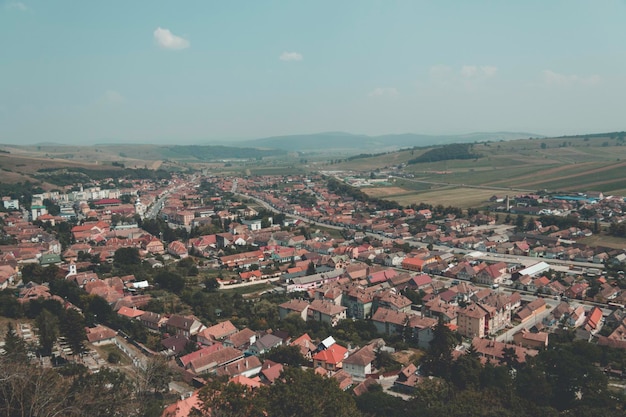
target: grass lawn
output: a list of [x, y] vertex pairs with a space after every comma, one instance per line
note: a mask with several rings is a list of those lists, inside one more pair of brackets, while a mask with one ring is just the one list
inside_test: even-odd
[[618, 249], [622, 249], [626, 248], [626, 238], [615, 237], [603, 234], [596, 234], [581, 239], [577, 242], [585, 244], [591, 247], [603, 246]]
[[107, 361], [109, 353], [117, 352], [121, 359], [118, 365], [124, 366], [129, 365], [132, 363], [129, 357], [123, 352], [114, 344], [108, 344], [110, 345], [94, 346], [94, 347], [98, 352], [101, 358]]

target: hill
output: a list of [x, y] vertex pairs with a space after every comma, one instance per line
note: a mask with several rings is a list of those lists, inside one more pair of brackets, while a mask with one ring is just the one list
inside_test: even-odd
[[279, 149], [294, 152], [340, 152], [351, 154], [360, 153], [364, 151], [391, 151], [403, 148], [422, 147], [458, 143], [470, 143], [486, 141], [506, 141], [531, 137], [535, 138], [543, 136], [530, 133], [516, 132], [497, 132], [475, 133], [459, 135], [426, 135], [409, 133], [403, 134], [391, 134], [376, 136], [361, 135], [342, 132], [328, 132], [324, 133], [281, 136], [270, 137], [239, 142], [235, 145], [242, 146], [248, 146], [266, 149]]
[[475, 143], [471, 145], [471, 158], [460, 159], [453, 153], [443, 152], [447, 147], [438, 147], [406, 150], [376, 155], [361, 155], [343, 160], [339, 164], [335, 159], [319, 169], [349, 172], [360, 172], [365, 176], [387, 178], [388, 186], [374, 185], [363, 190], [375, 197], [383, 196], [404, 204], [425, 201], [462, 205], [459, 201], [466, 196], [472, 196], [467, 206], [480, 206], [489, 196], [543, 190], [563, 192], [577, 192], [600, 191], [606, 194], [626, 195], [623, 177], [626, 166], [626, 135], [622, 132], [550, 138]]

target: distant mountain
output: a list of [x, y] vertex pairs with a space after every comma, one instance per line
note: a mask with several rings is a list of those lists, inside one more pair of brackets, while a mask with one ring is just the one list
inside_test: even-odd
[[343, 132], [324, 132], [326, 133], [279, 136], [236, 142], [231, 143], [232, 146], [243, 146], [268, 149], [278, 149], [292, 152], [296, 151], [305, 152], [309, 151], [324, 152], [352, 152], [359, 153], [365, 151], [390, 151], [402, 148], [423, 147], [456, 143], [463, 143], [522, 139], [531, 137], [536, 138], [543, 138], [544, 136], [531, 133], [517, 132], [494, 132], [474, 133], [459, 135], [425, 135], [408, 133], [404, 134], [392, 134], [377, 136], [360, 135]]

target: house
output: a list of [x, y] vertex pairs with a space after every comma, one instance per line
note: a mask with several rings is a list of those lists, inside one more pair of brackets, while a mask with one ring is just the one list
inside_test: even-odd
[[148, 328], [152, 330], [159, 331], [163, 325], [164, 326], [168, 319], [159, 314], [152, 312], [146, 312], [141, 316], [139, 318], [141, 324]]
[[261, 370], [261, 361], [256, 355], [242, 358], [230, 363], [217, 368], [215, 373], [219, 376], [227, 376], [231, 377], [240, 376], [251, 377], [257, 375]]
[[270, 360], [267, 360], [263, 362], [259, 375], [260, 379], [264, 382], [270, 384], [274, 383], [278, 379], [284, 368], [282, 364], [277, 363]]
[[477, 304], [473, 303], [466, 306], [466, 307], [459, 310], [457, 320], [458, 331], [462, 336], [470, 338], [477, 337], [483, 338], [486, 334], [487, 323], [488, 319], [488, 314], [486, 310], [482, 308]]
[[446, 303], [440, 297], [435, 297], [427, 302], [422, 306], [423, 314], [427, 317], [431, 317], [441, 319], [446, 323], [456, 324], [457, 320], [458, 312], [459, 307], [455, 305]]
[[359, 396], [364, 394], [370, 391], [373, 387], [373, 386], [378, 385], [377, 381], [372, 378], [368, 378], [363, 381], [354, 387], [353, 392], [354, 395], [358, 397]]
[[166, 321], [166, 328], [168, 332], [172, 334], [184, 336], [188, 338], [197, 334], [206, 327], [198, 320], [194, 317], [190, 316], [173, 315]]
[[50, 254], [42, 254], [39, 260], [40, 265], [43, 267], [51, 265], [61, 265], [63, 261], [62, 260], [60, 255], [52, 253], [48, 253]]
[[267, 352], [276, 347], [283, 345], [283, 339], [279, 337], [272, 334], [265, 334], [252, 344], [248, 350], [252, 355], [260, 355]]
[[294, 340], [289, 344], [292, 346], [298, 346], [303, 357], [308, 360], [312, 360], [312, 355], [317, 349], [317, 344], [313, 342], [309, 335], [306, 333]]
[[345, 391], [352, 386], [353, 383], [352, 376], [344, 370], [342, 369], [332, 375], [331, 378], [335, 379], [338, 383], [339, 387], [342, 391]]
[[98, 325], [94, 327], [86, 329], [87, 337], [88, 342], [94, 345], [99, 346], [103, 345], [112, 344], [117, 336], [117, 332], [103, 325]]
[[246, 350], [252, 344], [256, 341], [257, 336], [255, 332], [248, 328], [245, 328], [240, 331], [224, 338], [223, 341], [224, 346], [230, 346], [236, 348], [240, 350]]
[[320, 367], [328, 371], [337, 371], [343, 367], [343, 361], [347, 358], [348, 349], [336, 343], [326, 349], [319, 351], [312, 357], [314, 368]]
[[282, 364], [266, 359], [261, 366], [261, 369], [259, 373], [259, 377], [263, 383], [269, 384], [273, 384], [278, 378], [283, 371], [284, 368]]
[[382, 335], [402, 335], [408, 319], [407, 313], [392, 310], [381, 307], [376, 310], [371, 319], [378, 333]]
[[538, 298], [525, 306], [517, 313], [517, 317], [519, 318], [522, 323], [528, 320], [546, 310], [547, 306], [545, 300], [542, 298]]
[[576, 283], [572, 285], [565, 292], [565, 296], [566, 296], [573, 299], [583, 299], [586, 295], [587, 292], [590, 286], [586, 283]]
[[191, 362], [197, 359], [224, 348], [223, 344], [217, 343], [210, 346], [207, 346], [182, 356], [178, 357], [178, 363], [185, 369], [189, 369]]
[[180, 241], [174, 241], [169, 244], [167, 248], [167, 252], [172, 255], [180, 258], [184, 258], [188, 256], [188, 252], [186, 246]]
[[4, 266], [0, 266], [0, 290], [6, 289], [9, 285], [13, 285], [15, 280], [17, 276], [15, 269], [7, 265], [2, 265]]
[[261, 382], [259, 377], [251, 378], [241, 375], [237, 375], [237, 376], [230, 378], [228, 382], [230, 384], [232, 383], [241, 385], [245, 387], [249, 390], [251, 390], [261, 387]]
[[407, 326], [410, 330], [410, 336], [413, 342], [417, 344], [419, 348], [426, 350], [430, 347], [430, 343], [434, 336], [434, 330], [439, 320], [432, 318], [415, 315], [409, 315]]
[[117, 312], [118, 315], [129, 319], [138, 319], [142, 317], [145, 313], [145, 311], [139, 309], [126, 307], [127, 306], [122, 306]]
[[487, 285], [491, 286], [495, 284], [500, 284], [505, 279], [505, 275], [507, 270], [507, 264], [503, 262], [499, 262], [499, 263], [488, 265], [479, 271], [476, 275], [476, 282]]
[[279, 305], [279, 316], [282, 321], [287, 315], [294, 313], [298, 314], [305, 322], [308, 316], [309, 302], [304, 300], [298, 299], [292, 299], [288, 301]]
[[408, 365], [401, 369], [394, 383], [394, 387], [403, 392], [412, 393], [415, 389], [420, 381], [420, 378], [417, 374], [417, 368], [415, 364], [411, 363]]
[[224, 347], [224, 348], [193, 360], [189, 365], [189, 370], [197, 375], [205, 373], [214, 373], [217, 368], [222, 367], [232, 362], [234, 362], [244, 357], [243, 352], [240, 351], [231, 347]]
[[423, 259], [419, 257], [408, 257], [401, 261], [401, 266], [404, 270], [405, 269], [418, 272], [422, 272], [423, 268], [426, 264], [426, 260]]
[[163, 243], [157, 238], [153, 236], [149, 235], [141, 240], [141, 247], [148, 252], [155, 255], [158, 254], [164, 254], [165, 250]]
[[525, 363], [527, 355], [532, 357], [537, 355], [538, 351], [534, 349], [530, 349], [519, 346], [504, 343], [493, 340], [475, 337], [472, 341], [472, 345], [478, 355], [488, 360], [494, 361], [501, 364], [505, 357], [505, 349], [513, 349], [516, 360], [520, 363]]
[[262, 272], [259, 270], [253, 270], [251, 271], [243, 271], [239, 273], [240, 279], [247, 282], [260, 280], [262, 276]]
[[169, 357], [174, 356], [178, 356], [184, 353], [186, 346], [190, 343], [190, 339], [184, 336], [180, 335], [173, 335], [162, 340], [161, 344], [165, 349], [165, 354]]
[[309, 307], [306, 321], [311, 320], [328, 323], [333, 327], [337, 325], [340, 320], [346, 319], [346, 312], [347, 308], [343, 306], [333, 304], [323, 300], [314, 300]]
[[199, 390], [195, 392], [189, 396], [183, 398], [179, 401], [165, 408], [160, 417], [186, 417], [195, 413], [200, 413], [202, 409], [203, 403], [198, 395]]
[[418, 290], [424, 289], [428, 287], [432, 282], [432, 278], [429, 275], [423, 274], [412, 277], [408, 283], [408, 286], [413, 289]]
[[235, 334], [239, 330], [229, 321], [231, 320], [226, 320], [215, 325], [204, 329], [197, 334], [197, 339], [199, 343], [207, 344], [211, 344], [216, 341], [220, 341], [226, 338], [231, 335]]
[[598, 307], [593, 307], [587, 316], [586, 322], [585, 322], [584, 326], [590, 333], [594, 334], [600, 330], [604, 322], [602, 310]]
[[373, 362], [376, 357], [373, 346], [368, 345], [355, 352], [343, 361], [343, 370], [354, 377], [363, 378], [372, 373]]
[[534, 333], [523, 329], [513, 335], [513, 339], [516, 345], [528, 348], [539, 349], [537, 350], [546, 349], [548, 346], [549, 333], [543, 332]]
[[410, 309], [412, 303], [410, 299], [398, 293], [393, 290], [387, 290], [389, 291], [384, 291], [375, 295], [374, 300], [373, 309], [375, 310], [381, 307], [401, 312], [408, 312]]
[[[48, 287], [48, 286], [37, 284], [31, 281], [24, 286], [24, 287], [20, 289], [18, 296], [18, 300], [20, 303], [24, 303], [41, 298], [46, 299], [53, 298]], [[62, 298], [58, 297], [59, 301], [63, 303], [65, 302]]]

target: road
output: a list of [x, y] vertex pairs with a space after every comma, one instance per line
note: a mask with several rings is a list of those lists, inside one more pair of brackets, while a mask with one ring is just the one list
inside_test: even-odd
[[556, 300], [550, 300], [546, 299], [547, 309], [539, 313], [534, 315], [530, 318], [524, 322], [519, 324], [508, 330], [504, 333], [496, 337], [496, 341], [503, 342], [512, 342], [513, 338], [513, 335], [520, 331], [522, 329], [529, 329], [539, 322], [540, 324], [542, 320], [549, 315], [552, 310], [558, 303]]
[[179, 189], [181, 185], [165, 190], [154, 202], [150, 207], [146, 213], [144, 217], [148, 219], [156, 218], [158, 214], [163, 207], [167, 199], [171, 193]]

